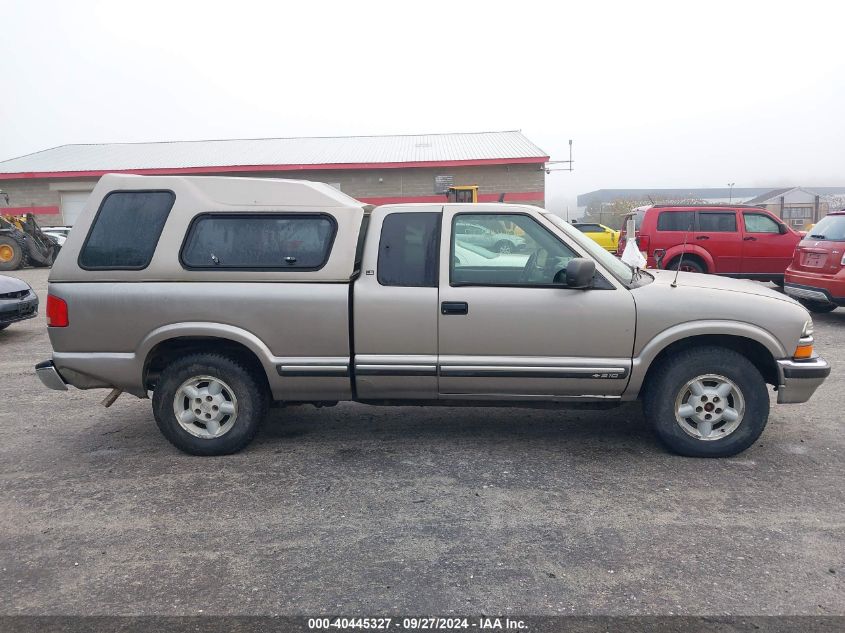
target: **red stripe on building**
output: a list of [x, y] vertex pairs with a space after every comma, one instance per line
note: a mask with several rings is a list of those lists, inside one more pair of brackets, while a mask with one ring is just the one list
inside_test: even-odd
[[15, 216], [27, 214], [48, 215], [59, 214], [60, 210], [58, 206], [41, 206], [39, 207], [16, 207], [0, 208], [0, 215], [4, 215]]
[[176, 175], [255, 172], [333, 170], [397, 169], [406, 168], [430, 168], [522, 164], [543, 164], [549, 160], [548, 156], [543, 157], [430, 161], [367, 163], [260, 165], [206, 166], [189, 167], [112, 170], [42, 172], [0, 173], [0, 180], [47, 178], [64, 178], [97, 177], [110, 173], [145, 175]]
[[[379, 205], [401, 203], [443, 203], [447, 202], [445, 194], [440, 195], [422, 196], [371, 197], [358, 197], [357, 199], [368, 204]], [[534, 191], [530, 192], [505, 192], [504, 202], [525, 201], [540, 201], [544, 200], [544, 192], [540, 191]], [[498, 202], [502, 193], [479, 193], [478, 198], [479, 202]]]

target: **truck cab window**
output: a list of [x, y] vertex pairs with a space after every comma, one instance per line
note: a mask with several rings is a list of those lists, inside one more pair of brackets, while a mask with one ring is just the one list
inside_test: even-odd
[[378, 282], [385, 286], [426, 287], [437, 287], [440, 222], [441, 214], [426, 212], [391, 213], [384, 218], [380, 237], [378, 263]]
[[[529, 216], [514, 214], [460, 214], [455, 216], [452, 237], [450, 281], [454, 285], [553, 286], [556, 274], [567, 266], [567, 262], [579, 256]], [[479, 226], [485, 228], [486, 232], [480, 236], [467, 233], [467, 228]]]

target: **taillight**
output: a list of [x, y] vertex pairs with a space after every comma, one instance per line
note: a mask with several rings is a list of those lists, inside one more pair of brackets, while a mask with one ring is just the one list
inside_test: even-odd
[[648, 235], [641, 235], [643, 234], [637, 236], [637, 244], [640, 251], [647, 252], [650, 243], [650, 239]]
[[47, 306], [46, 310], [47, 320], [48, 327], [67, 327], [69, 324], [67, 303], [62, 299], [48, 294], [47, 299]]

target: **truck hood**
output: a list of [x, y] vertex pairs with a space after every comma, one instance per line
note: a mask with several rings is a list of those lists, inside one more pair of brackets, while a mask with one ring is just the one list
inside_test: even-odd
[[[703, 290], [722, 291], [749, 294], [771, 298], [798, 305], [792, 298], [785, 294], [760, 282], [748, 280], [723, 277], [717, 275], [681, 272], [677, 276], [677, 288], [694, 288]], [[675, 272], [668, 270], [648, 270], [655, 278], [653, 283], [663, 286], [670, 286], [675, 278]]]
[[[786, 356], [796, 348], [805, 324], [811, 317], [805, 308], [787, 296], [759, 282], [692, 273], [679, 273], [677, 287], [671, 287], [675, 275], [674, 271], [649, 270], [655, 281], [630, 289], [637, 311], [635, 355], [640, 353], [644, 346], [667, 330], [680, 328], [692, 333], [721, 334], [737, 326], [744, 332], [758, 332], [757, 341], [767, 345], [772, 353]], [[779, 342], [779, 350], [771, 346], [770, 335]]]

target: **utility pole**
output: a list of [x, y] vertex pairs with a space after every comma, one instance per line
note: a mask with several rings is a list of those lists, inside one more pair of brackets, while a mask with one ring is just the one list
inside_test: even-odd
[[732, 203], [732, 190], [735, 184], [734, 182], [727, 183], [728, 187], [729, 185], [729, 203]]

